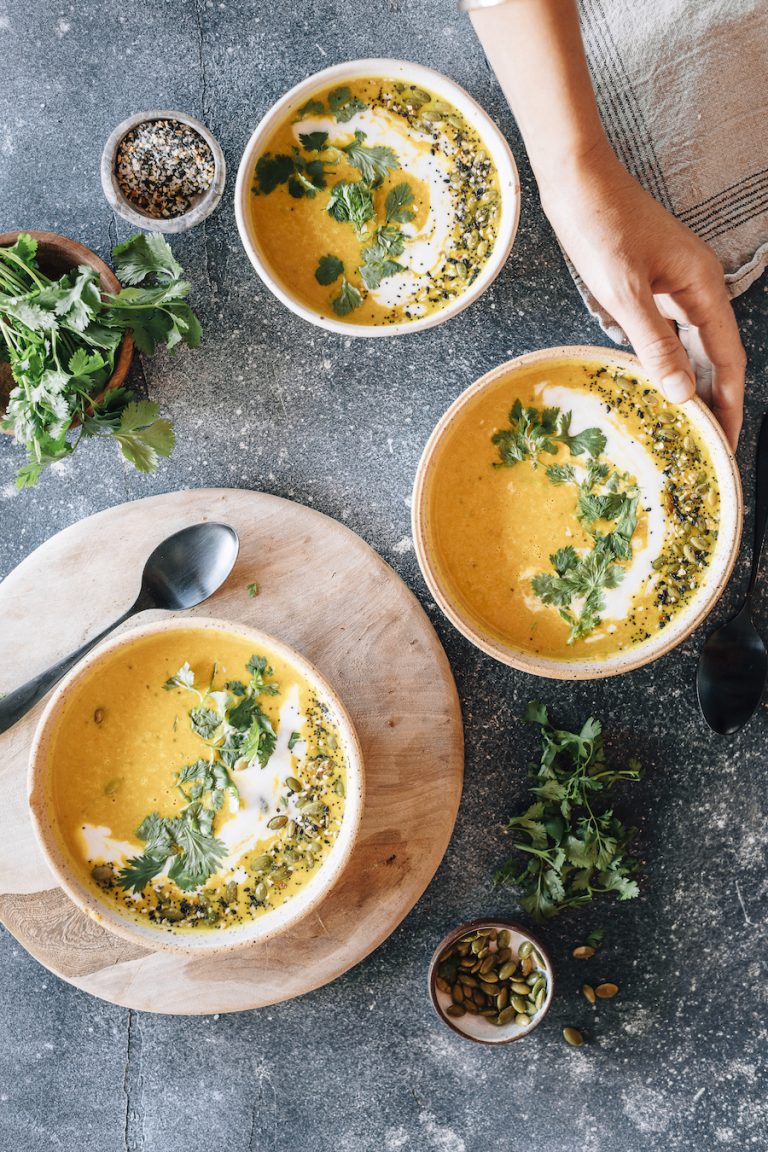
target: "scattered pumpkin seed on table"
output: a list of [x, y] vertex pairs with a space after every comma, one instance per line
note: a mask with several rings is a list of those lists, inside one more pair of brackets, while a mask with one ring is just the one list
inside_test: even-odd
[[514, 1022], [519, 1028], [529, 1029], [544, 1005], [548, 992], [548, 977], [543, 960], [530, 940], [523, 940], [515, 954], [511, 934], [507, 929], [478, 928], [463, 935], [446, 948], [439, 958], [435, 983], [440, 991], [451, 998], [451, 1004], [444, 1007], [445, 1014], [455, 1020], [467, 1014], [486, 1017], [490, 1025], [501, 1026]]

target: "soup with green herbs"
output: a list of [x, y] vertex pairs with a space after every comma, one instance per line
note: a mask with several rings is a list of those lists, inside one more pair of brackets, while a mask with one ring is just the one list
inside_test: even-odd
[[370, 77], [323, 89], [276, 129], [255, 165], [250, 206], [252, 233], [272, 273], [285, 292], [316, 313], [357, 325], [386, 325], [417, 320], [439, 310], [462, 294], [478, 275], [496, 243], [500, 209], [500, 191], [497, 171], [477, 132], [452, 105], [421, 88], [393, 80]]
[[446, 597], [464, 619], [505, 646], [552, 659], [597, 660], [642, 644], [664, 628], [691, 603], [705, 580], [718, 535], [719, 490], [710, 453], [682, 407], [669, 406], [655, 389], [625, 372], [596, 362], [563, 360], [519, 368], [477, 391], [448, 426], [436, 450], [428, 480], [427, 545]]
[[67, 699], [48, 752], [53, 808], [61, 837], [83, 880], [101, 899], [128, 916], [172, 931], [225, 929], [264, 915], [289, 900], [322, 868], [340, 831], [345, 805], [346, 762], [342, 741], [328, 706], [298, 668], [268, 648], [253, 652], [253, 642], [236, 633], [191, 627], [144, 636], [107, 654]]

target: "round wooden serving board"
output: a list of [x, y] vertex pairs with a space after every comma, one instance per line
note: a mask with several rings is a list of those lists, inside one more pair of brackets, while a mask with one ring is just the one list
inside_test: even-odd
[[[240, 535], [241, 553], [232, 575], [220, 591], [192, 613], [228, 619], [259, 627], [294, 646], [318, 666], [342, 697], [357, 728], [365, 759], [366, 799], [360, 841], [341, 880], [310, 919], [284, 935], [225, 957], [198, 958], [151, 952], [122, 941], [79, 912], [55, 882], [36, 844], [27, 811], [27, 754], [44, 702], [0, 738], [0, 919], [25, 948], [51, 971], [78, 987], [120, 1005], [150, 1011], [193, 1014], [247, 1010], [294, 997], [334, 979], [368, 955], [394, 930], [424, 891], [442, 859], [452, 832], [461, 795], [463, 747], [460, 707], [448, 661], [422, 608], [396, 574], [354, 533], [321, 513], [270, 495], [237, 490], [216, 489], [171, 493], [112, 508], [64, 530], [33, 553], [0, 586], [0, 692], [7, 692], [84, 642], [120, 615], [135, 598], [145, 558], [164, 537], [192, 523], [211, 519], [231, 524]], [[136, 624], [169, 615], [150, 611], [134, 618]], [[258, 582], [260, 593], [251, 599], [246, 586]]]

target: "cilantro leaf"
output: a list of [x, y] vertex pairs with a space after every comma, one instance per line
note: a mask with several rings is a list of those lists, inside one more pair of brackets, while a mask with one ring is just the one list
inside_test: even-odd
[[358, 130], [354, 134], [354, 140], [343, 148], [351, 165], [359, 169], [361, 173], [362, 181], [372, 188], [378, 187], [390, 172], [399, 168], [400, 163], [393, 149], [387, 146], [365, 146], [366, 133]]
[[274, 191], [278, 186], [287, 182], [294, 170], [293, 158], [285, 154], [274, 155], [270, 153], [266, 153], [257, 160], [255, 168], [255, 183], [252, 190], [258, 194], [268, 194]]
[[337, 315], [342, 317], [347, 315], [362, 304], [362, 297], [358, 289], [349, 283], [345, 277], [342, 280], [342, 284], [340, 292], [331, 302], [334, 311]]
[[558, 485], [575, 482], [576, 476], [574, 469], [571, 465], [561, 465], [555, 464], [547, 467], [546, 472], [547, 476], [553, 484]]
[[344, 266], [342, 261], [338, 257], [329, 254], [320, 257], [318, 266], [315, 272], [315, 279], [322, 285], [328, 285], [334, 282], [344, 272]]
[[169, 691], [177, 687], [190, 689], [194, 688], [195, 675], [187, 660], [178, 671], [164, 683], [163, 688]]
[[328, 133], [323, 131], [318, 131], [299, 135], [299, 139], [302, 146], [309, 151], [322, 151], [326, 147], [328, 139]]
[[297, 117], [300, 119], [310, 115], [321, 115], [325, 112], [325, 108], [322, 102], [316, 99], [310, 99], [298, 110]]
[[183, 271], [164, 236], [157, 233], [139, 233], [112, 249], [113, 264], [119, 280], [125, 285], [135, 285], [143, 283], [150, 276], [160, 283], [171, 283], [182, 279]]
[[560, 413], [557, 430], [556, 439], [567, 446], [572, 456], [578, 456], [586, 452], [595, 459], [604, 451], [607, 441], [605, 435], [601, 429], [594, 427], [585, 429], [581, 432], [572, 436], [569, 431], [573, 413]]
[[370, 189], [362, 182], [339, 181], [333, 186], [326, 209], [331, 216], [339, 222], [348, 222], [354, 225], [358, 238], [363, 237], [366, 233], [366, 223], [374, 218], [374, 206]]
[[348, 122], [357, 112], [365, 110], [368, 105], [356, 97], [352, 96], [350, 88], [342, 85], [330, 92], [328, 98], [328, 103], [331, 113], [335, 115], [337, 122]]
[[154, 401], [131, 401], [122, 412], [119, 425], [113, 434], [119, 445], [123, 457], [135, 466], [140, 472], [153, 472], [157, 469], [159, 458], [171, 456], [175, 441], [175, 436], [171, 422], [166, 419], [158, 419], [159, 407]]
[[385, 203], [385, 213], [387, 222], [409, 223], [416, 215], [415, 209], [410, 207], [414, 200], [413, 192], [408, 184], [403, 182], [391, 189], [387, 195]]

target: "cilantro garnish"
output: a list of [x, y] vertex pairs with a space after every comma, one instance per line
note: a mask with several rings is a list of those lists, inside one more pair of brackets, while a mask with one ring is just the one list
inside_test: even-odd
[[339, 181], [333, 186], [326, 210], [338, 222], [348, 222], [354, 225], [358, 238], [363, 238], [367, 234], [366, 223], [373, 219], [375, 213], [371, 191], [364, 182]]
[[[532, 578], [533, 591], [544, 604], [558, 609], [561, 617], [569, 626], [568, 645], [583, 638], [601, 623], [600, 613], [605, 609], [605, 591], [617, 587], [625, 575], [618, 561], [629, 561], [632, 556], [631, 541], [636, 528], [639, 493], [637, 487], [598, 458], [606, 446], [606, 437], [598, 427], [588, 428], [574, 435], [570, 433], [572, 414], [555, 408], [525, 408], [518, 398], [509, 413], [510, 427], [496, 432], [492, 439], [499, 449], [500, 461], [495, 467], [511, 467], [527, 459], [535, 469], [544, 454], [556, 455], [560, 444], [566, 446], [571, 457], [590, 456], [588, 463], [580, 462], [584, 478], [580, 482], [575, 465], [555, 463], [546, 467], [546, 476], [553, 485], [574, 485], [576, 492], [575, 514], [593, 541], [592, 550], [581, 553], [571, 546], [560, 549], [549, 557], [554, 572], [540, 572]], [[600, 530], [599, 523], [614, 525], [607, 531]]]
[[394, 187], [387, 195], [385, 203], [385, 212], [387, 222], [409, 223], [415, 217], [415, 209], [410, 207], [414, 200], [413, 194], [409, 185], [404, 182]]
[[335, 313], [340, 316], [346, 316], [353, 310], [362, 305], [362, 297], [358, 289], [349, 283], [345, 277], [342, 280], [342, 285], [339, 294], [332, 301], [332, 306]]
[[315, 279], [322, 285], [329, 285], [335, 281], [344, 271], [344, 266], [342, 261], [334, 255], [330, 254], [320, 257], [318, 266], [315, 272]]
[[[113, 249], [113, 263], [123, 287], [117, 294], [102, 296], [97, 272], [83, 265], [52, 281], [41, 272], [36, 261], [36, 242], [23, 233], [12, 247], [0, 248], [0, 358], [8, 361], [16, 385], [11, 392], [3, 425], [27, 450], [27, 462], [16, 475], [19, 488], [33, 485], [47, 466], [72, 454], [85, 438], [109, 436], [115, 440], [124, 458], [144, 473], [156, 470], [160, 457], [170, 456], [175, 441], [171, 421], [159, 418], [159, 406], [150, 400], [139, 400], [126, 388], [111, 389], [97, 406], [92, 400], [114, 373], [116, 353], [126, 331], [132, 332], [137, 350], [151, 355], [159, 345], [171, 350], [181, 342], [196, 348], [202, 335], [199, 322], [186, 300], [191, 288], [165, 239], [159, 235], [138, 234]], [[74, 441], [67, 434], [77, 424]]]
[[298, 111], [297, 116], [298, 120], [310, 115], [322, 115], [325, 110], [323, 103], [316, 99], [309, 99]]
[[203, 690], [196, 688], [194, 671], [187, 662], [162, 685], [168, 691], [181, 690], [191, 692], [200, 702], [189, 711], [191, 728], [209, 746], [209, 759], [201, 758], [179, 770], [175, 775], [176, 786], [187, 803], [175, 817], [164, 817], [155, 812], [149, 814], [135, 833], [146, 845], [144, 853], [129, 860], [118, 876], [119, 886], [139, 892], [171, 862], [167, 877], [184, 890], [199, 887], [218, 869], [226, 853], [225, 845], [213, 834], [213, 822], [228, 796], [235, 807], [239, 804], [239, 793], [230, 773], [233, 768], [266, 767], [276, 745], [276, 732], [258, 697], [278, 694], [279, 688], [271, 679], [272, 669], [264, 657], [255, 655], [247, 662], [250, 681], [227, 681], [224, 691], [214, 691], [215, 665], [209, 686]]
[[523, 855], [522, 863], [511, 859], [497, 871], [496, 884], [511, 884], [521, 890], [520, 905], [538, 921], [549, 919], [568, 907], [581, 907], [597, 895], [614, 892], [620, 901], [634, 898], [640, 893], [635, 877], [640, 863], [629, 854], [637, 830], [624, 824], [601, 800], [620, 781], [638, 781], [641, 777], [640, 762], [631, 758], [626, 769], [612, 769], [606, 762], [601, 722], [589, 717], [578, 733], [552, 728], [546, 708], [538, 702], [530, 702], [524, 719], [541, 726], [541, 752], [539, 765], [530, 765], [531, 791], [537, 798], [525, 811], [509, 820], [506, 828], [512, 833], [513, 849]]
[[368, 146], [364, 144], [367, 134], [357, 129], [354, 134], [354, 140], [343, 148], [350, 164], [360, 170], [362, 181], [372, 188], [379, 187], [390, 171], [400, 168], [400, 163], [393, 149], [387, 146]]
[[367, 104], [356, 97], [352, 97], [351, 90], [345, 85], [330, 92], [328, 98], [329, 109], [338, 122], [348, 122], [358, 112], [368, 108]]
[[318, 131], [311, 133], [299, 134], [299, 139], [302, 146], [308, 151], [322, 151], [326, 147], [328, 139], [328, 133], [323, 131]]

